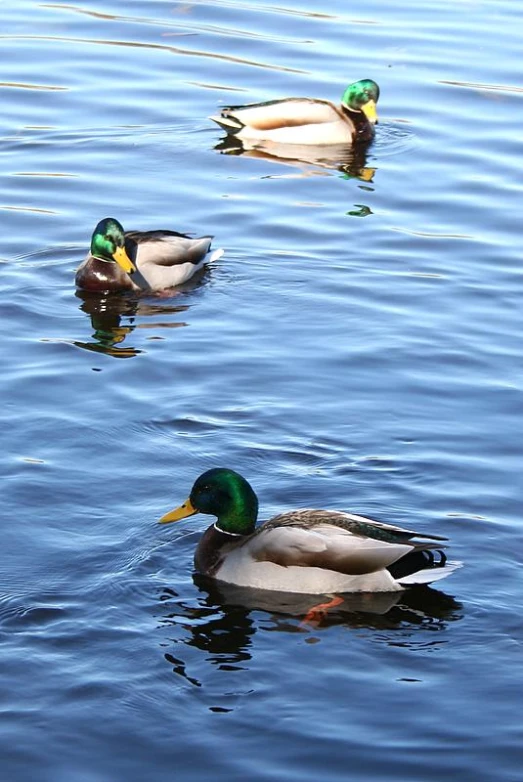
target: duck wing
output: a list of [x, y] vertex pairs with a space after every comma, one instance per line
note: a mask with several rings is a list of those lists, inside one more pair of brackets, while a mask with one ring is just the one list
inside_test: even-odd
[[[257, 529], [245, 544], [252, 559], [256, 561], [269, 561], [285, 567], [293, 566], [314, 567], [335, 571], [349, 575], [361, 575], [382, 570], [414, 549], [436, 547], [435, 543], [412, 540], [422, 537], [415, 532], [351, 514], [333, 511], [303, 510], [277, 516]], [[437, 536], [424, 536], [431, 539], [442, 540]]]
[[209, 117], [215, 122], [230, 132], [247, 126], [258, 131], [267, 131], [286, 127], [290, 127], [337, 122], [343, 119], [343, 114], [334, 104], [326, 100], [303, 98], [291, 98], [283, 100], [277, 100], [222, 108], [221, 115]]
[[210, 263], [223, 255], [223, 249], [211, 250], [212, 235], [195, 238], [174, 231], [161, 230], [144, 232], [128, 232], [125, 236], [126, 251], [136, 267], [136, 271], [132, 276], [133, 281], [139, 289], [156, 291], [177, 286], [189, 280], [205, 263]]
[[160, 266], [171, 266], [188, 262], [198, 265], [209, 252], [213, 236], [207, 236], [196, 238], [173, 231], [159, 230], [144, 232], [126, 232], [125, 237], [126, 250], [133, 261], [139, 267], [144, 264], [151, 263]]
[[364, 537], [369, 537], [391, 543], [408, 542], [414, 546], [433, 547], [435, 546], [427, 541], [447, 541], [445, 537], [438, 535], [419, 532], [343, 511], [306, 509], [281, 513], [271, 519], [258, 529], [268, 526], [300, 526], [312, 528], [321, 523], [328, 523]]

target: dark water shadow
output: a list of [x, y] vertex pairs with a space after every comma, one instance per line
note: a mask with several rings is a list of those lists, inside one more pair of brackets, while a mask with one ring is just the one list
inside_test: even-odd
[[[416, 625], [426, 622], [456, 620], [462, 605], [444, 593], [427, 586], [421, 586], [398, 592], [378, 593], [349, 593], [342, 595], [343, 602], [323, 613], [315, 626], [325, 628], [338, 624], [361, 627], [390, 627], [403, 625], [405, 622]], [[304, 618], [315, 604], [328, 601], [329, 597], [297, 594], [243, 587], [223, 583], [195, 574], [192, 578], [202, 594], [215, 606], [241, 607], [246, 610], [267, 612], [275, 622], [279, 614], [296, 620], [300, 629], [308, 629], [309, 625], [304, 623]]]
[[[183, 598], [167, 587], [160, 595], [161, 606], [160, 627], [176, 630], [176, 637], [171, 637], [172, 646], [164, 655], [174, 672], [198, 687], [203, 687], [209, 665], [220, 670], [247, 670], [253, 656], [255, 634], [262, 632], [277, 632], [287, 634], [302, 634], [307, 643], [317, 642], [323, 633], [334, 626], [371, 631], [376, 640], [390, 646], [434, 646], [438, 641], [431, 635], [428, 639], [426, 631], [435, 632], [446, 630], [448, 624], [463, 618], [463, 606], [452, 597], [425, 585], [394, 593], [360, 593], [343, 595], [343, 602], [323, 614], [317, 623], [303, 621], [313, 605], [329, 599], [325, 597], [272, 592], [223, 584], [195, 574], [194, 580], [199, 592], [196, 600]], [[195, 649], [205, 653], [205, 660], [194, 660]], [[417, 635], [423, 630], [421, 641]]]
[[[141, 321], [140, 318], [160, 317], [172, 315], [176, 316], [189, 311], [190, 304], [182, 303], [183, 295], [196, 289], [200, 285], [206, 270], [204, 269], [178, 288], [154, 294], [150, 293], [136, 294], [127, 292], [102, 294], [76, 290], [75, 295], [81, 302], [79, 308], [89, 316], [93, 331], [91, 340], [72, 342], [75, 346], [89, 351], [106, 354], [115, 358], [129, 358], [137, 356], [144, 351], [131, 345], [122, 344], [137, 329], [155, 329], [178, 328], [188, 325], [186, 320], [182, 319], [159, 321]], [[172, 303], [178, 298], [180, 303]]]
[[[341, 145], [308, 145], [284, 144], [267, 141], [258, 141], [254, 142], [240, 139], [227, 135], [213, 148], [222, 154], [259, 159], [300, 168], [302, 172], [302, 176], [319, 175], [314, 169], [337, 171], [341, 172], [345, 178], [356, 178], [368, 183], [372, 182], [377, 169], [367, 166], [367, 154], [372, 142], [362, 143], [355, 146]], [[314, 170], [307, 170], [310, 166]]]

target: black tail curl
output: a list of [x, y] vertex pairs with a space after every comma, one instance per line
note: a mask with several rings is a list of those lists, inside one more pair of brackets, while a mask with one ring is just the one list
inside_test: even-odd
[[447, 557], [442, 550], [437, 549], [435, 550], [414, 550], [405, 555], [395, 562], [389, 565], [387, 569], [396, 580], [400, 579], [422, 570], [440, 568], [444, 567], [447, 561]]

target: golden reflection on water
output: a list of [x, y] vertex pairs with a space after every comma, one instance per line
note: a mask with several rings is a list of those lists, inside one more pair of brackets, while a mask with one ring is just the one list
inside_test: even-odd
[[512, 85], [500, 85], [484, 83], [480, 83], [448, 80], [439, 80], [439, 83], [454, 86], [478, 90], [517, 93], [523, 93], [523, 87], [519, 87]]
[[[253, 142], [239, 139], [234, 136], [227, 135], [213, 148], [221, 154], [258, 159], [300, 168], [302, 172], [300, 176], [320, 175], [324, 172], [333, 171], [342, 172], [346, 178], [356, 178], [366, 182], [372, 182], [377, 169], [366, 165], [367, 154], [370, 144], [360, 144], [356, 146], [340, 145], [307, 145], [285, 144], [269, 141], [259, 141]], [[306, 169], [307, 166], [313, 167], [313, 171]], [[263, 178], [271, 178], [270, 174]]]
[[[128, 41], [81, 38], [72, 38], [60, 36], [28, 35], [13, 35], [10, 39], [21, 39], [33, 41], [47, 41], [57, 43], [67, 43], [77, 45], [83, 44], [88, 45], [145, 49], [166, 51], [175, 54], [214, 59], [286, 73], [305, 74], [305, 70], [288, 66], [274, 65], [259, 61], [221, 53], [176, 47], [163, 44]], [[64, 87], [42, 88], [45, 89], [69, 89]], [[10, 86], [21, 86], [12, 83]], [[28, 88], [33, 88], [30, 84]], [[40, 88], [36, 85], [35, 89]]]
[[77, 174], [45, 172], [36, 172], [13, 172], [12, 176], [33, 177], [40, 177], [45, 178], [49, 177], [66, 178], [79, 178], [79, 175]]
[[[145, 317], [169, 315], [178, 315], [189, 310], [189, 304], [171, 305], [162, 300], [157, 304], [150, 301], [143, 301], [135, 295], [121, 294], [100, 295], [78, 290], [75, 295], [82, 301], [80, 309], [89, 315], [93, 332], [91, 341], [73, 341], [74, 346], [90, 351], [99, 352], [117, 358], [128, 358], [137, 356], [144, 351], [130, 345], [122, 346], [123, 342], [137, 329], [169, 329], [182, 327], [188, 325], [185, 321], [152, 322], [138, 323], [134, 322], [135, 317]], [[169, 291], [170, 298], [178, 295], [181, 291]], [[130, 320], [124, 324], [122, 322], [123, 318]]]
[[44, 8], [60, 10], [66, 10], [85, 15], [98, 19], [113, 20], [125, 17], [119, 17], [118, 15], [98, 12], [67, 4], [43, 4], [42, 7]]
[[46, 214], [58, 214], [58, 211], [54, 210], [47, 209], [34, 207], [29, 207], [4, 205], [0, 205], [0, 209], [12, 211], [29, 212], [39, 213]]
[[0, 87], [4, 87], [22, 89], [34, 90], [55, 91], [68, 91], [70, 88], [62, 86], [47, 85], [33, 84], [29, 83], [13, 82], [0, 82]]

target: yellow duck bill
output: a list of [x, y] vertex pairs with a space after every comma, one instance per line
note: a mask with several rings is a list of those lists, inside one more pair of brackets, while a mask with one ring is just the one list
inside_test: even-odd
[[366, 104], [362, 106], [362, 110], [370, 123], [377, 124], [378, 120], [377, 115], [377, 108], [375, 100], [369, 100]]
[[177, 508], [169, 512], [159, 519], [159, 523], [164, 524], [177, 521], [198, 513], [197, 509], [195, 509], [189, 499]]
[[124, 247], [118, 247], [115, 251], [112, 256], [114, 259], [126, 273], [130, 274], [136, 270], [134, 265], [130, 259]]

